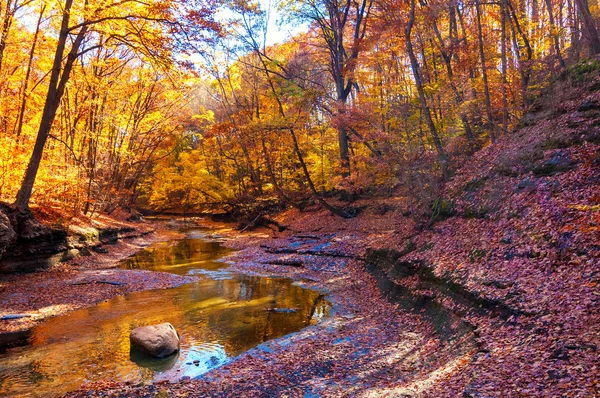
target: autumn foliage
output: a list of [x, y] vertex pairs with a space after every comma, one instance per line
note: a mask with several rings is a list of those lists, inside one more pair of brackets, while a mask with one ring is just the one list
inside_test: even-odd
[[330, 206], [327, 198], [340, 191], [344, 200], [362, 194], [388, 194], [394, 192], [410, 198], [415, 216], [439, 213], [441, 183], [477, 149], [512, 131], [543, 89], [570, 65], [597, 52], [596, 10], [584, 0], [504, 0], [496, 3], [451, 1], [321, 1], [279, 2], [279, 16], [291, 24], [302, 24], [300, 32], [273, 44], [268, 12], [261, 4], [249, 2], [156, 1], [149, 4], [131, 0], [120, 1], [59, 2], [7, 0], [1, 5], [0, 60], [0, 200], [14, 202], [22, 208], [30, 204], [57, 207], [74, 214], [137, 207], [159, 210], [196, 211], [235, 207], [258, 199], [275, 200], [285, 206], [304, 207], [314, 202], [341, 216], [352, 216], [352, 209]]

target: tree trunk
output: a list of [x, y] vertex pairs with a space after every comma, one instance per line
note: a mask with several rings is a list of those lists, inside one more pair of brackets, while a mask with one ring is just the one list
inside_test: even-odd
[[[440, 51], [446, 67], [449, 82], [454, 94], [456, 104], [460, 111], [459, 116], [464, 128], [466, 138], [471, 144], [475, 138], [466, 113], [463, 108], [464, 102], [464, 96], [463, 92], [459, 90], [454, 81], [454, 74], [452, 64], [453, 51], [448, 49], [436, 22], [434, 19], [433, 24], [434, 31], [440, 45]], [[450, 20], [452, 21], [454, 13], [454, 7], [450, 7]], [[454, 40], [451, 34], [450, 39], [451, 45], [454, 45]], [[454, 25], [456, 25], [456, 21], [454, 21]], [[452, 28], [450, 31], [452, 35]]]
[[419, 95], [422, 113], [425, 118], [426, 123], [429, 129], [435, 147], [440, 159], [444, 178], [446, 178], [448, 173], [447, 166], [448, 159], [439, 136], [428, 105], [424, 90], [419, 66], [411, 40], [411, 33], [415, 19], [415, 0], [411, 0], [411, 7], [409, 16], [409, 20], [405, 29], [405, 35], [407, 50], [409, 56], [416, 87]]
[[10, 28], [12, 24], [15, 12], [18, 6], [16, 2], [13, 4], [12, 0], [7, 0], [6, 5], [3, 22], [2, 23], [2, 29], [0, 33], [0, 69], [1, 71], [4, 52], [6, 48], [6, 42]]
[[[523, 105], [523, 111], [526, 111], [531, 102], [528, 93], [529, 82], [531, 77], [531, 64], [530, 62], [533, 56], [533, 51], [527, 34], [522, 28], [517, 14], [510, 0], [504, 0], [504, 3], [507, 8], [508, 15], [510, 16], [512, 33], [513, 47], [518, 49], [518, 67], [521, 80], [521, 89]], [[527, 54], [524, 61], [521, 54], [522, 46], [517, 39], [516, 34], [518, 32], [522, 39]]]
[[574, 0], [568, 0], [567, 3], [569, 26], [571, 34], [570, 38], [569, 59], [571, 63], [575, 63], [579, 61], [580, 53], [580, 39], [579, 18], [577, 18], [577, 14], [576, 7]]
[[476, 10], [477, 33], [479, 48], [479, 53], [482, 71], [482, 75], [484, 86], [484, 91], [486, 111], [488, 121], [488, 125], [490, 129], [490, 134], [492, 142], [495, 142], [496, 138], [495, 129], [495, 124], [493, 120], [488, 79], [484, 48], [484, 44], [481, 20], [481, 13], [479, 0], [476, 0], [475, 6]]
[[565, 68], [565, 62], [561, 54], [560, 47], [559, 37], [555, 19], [554, 16], [552, 1], [550, 0], [545, 0], [552, 32], [551, 34], [553, 39], [554, 49], [558, 61], [561, 68]]
[[584, 35], [588, 43], [589, 49], [591, 55], [595, 55], [600, 53], [600, 40], [598, 32], [596, 27], [595, 22], [590, 12], [587, 0], [576, 0], [578, 11], [583, 25], [583, 29]]
[[46, 5], [44, 4], [41, 9], [38, 20], [36, 25], [36, 29], [34, 34], [33, 41], [29, 54], [28, 63], [27, 62], [26, 72], [23, 83], [21, 103], [20, 106], [15, 130], [15, 134], [18, 138], [21, 136], [24, 119], [24, 114], [27, 102], [28, 90], [28, 85], [34, 58], [35, 52], [36, 47], [43, 15], [45, 11]]
[[71, 50], [68, 55], [63, 69], [62, 62], [67, 40], [69, 35], [69, 27], [70, 11], [74, 0], [66, 0], [63, 12], [61, 27], [56, 50], [46, 98], [34, 148], [29, 162], [20, 188], [16, 197], [15, 206], [21, 209], [27, 209], [43, 153], [45, 144], [50, 133], [54, 119], [68, 80], [71, 71], [78, 54], [78, 50], [87, 31], [87, 26], [83, 26], [74, 41]]
[[502, 70], [501, 68], [502, 86], [502, 104], [503, 110], [502, 125], [504, 134], [508, 131], [508, 120], [509, 116], [508, 107], [507, 90], [508, 86], [507, 75], [508, 64], [507, 59], [507, 11], [504, 0], [502, 0], [500, 4], [501, 12], [501, 62]]

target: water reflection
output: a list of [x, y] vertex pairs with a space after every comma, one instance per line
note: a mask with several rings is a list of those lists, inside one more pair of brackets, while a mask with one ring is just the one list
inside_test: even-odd
[[233, 250], [223, 247], [219, 241], [211, 241], [200, 238], [198, 233], [189, 233], [195, 238], [190, 238], [175, 242], [167, 242], [155, 245], [141, 251], [134, 256], [122, 262], [122, 267], [129, 269], [148, 269], [159, 271], [168, 272], [181, 275], [189, 275], [204, 274], [219, 270], [226, 265], [216, 261], [232, 251]]
[[[227, 362], [233, 357], [269, 339], [285, 335], [317, 321], [328, 312], [328, 304], [319, 293], [301, 288], [287, 279], [228, 274], [226, 278], [209, 278], [173, 289], [141, 292], [115, 298], [95, 306], [48, 320], [31, 331], [30, 345], [10, 350], [0, 357], [0, 396], [44, 396], [59, 395], [76, 388], [84, 382], [93, 380], [110, 379], [137, 383], [143, 381], [177, 380], [184, 376], [195, 377]], [[124, 263], [124, 267], [153, 269], [185, 274], [203, 272], [222, 276], [223, 263], [214, 262], [228, 252], [217, 243], [198, 239], [189, 239], [178, 243], [148, 248]], [[128, 337], [133, 327], [164, 322], [171, 322], [182, 337], [180, 353], [164, 360], [153, 360], [131, 352]], [[293, 308], [295, 311], [283, 312], [266, 311], [265, 308]]]

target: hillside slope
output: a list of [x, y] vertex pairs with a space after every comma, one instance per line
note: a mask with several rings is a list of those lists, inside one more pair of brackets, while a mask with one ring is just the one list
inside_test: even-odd
[[482, 296], [498, 301], [515, 310], [513, 316], [504, 321], [494, 318], [473, 316], [472, 322], [477, 325], [489, 352], [478, 355], [469, 367], [439, 386], [437, 392], [456, 391], [455, 387], [464, 388], [474, 396], [596, 396], [598, 392], [600, 325], [598, 302], [600, 298], [600, 127], [600, 98], [597, 61], [574, 67], [540, 99], [535, 110], [524, 117], [521, 129], [504, 137], [495, 144], [478, 152], [469, 164], [465, 165], [446, 187], [445, 195], [452, 203], [454, 216], [417, 235], [412, 241], [415, 247], [429, 249], [415, 251], [404, 257], [404, 261], [419, 261], [431, 267], [436, 275], [451, 279]]

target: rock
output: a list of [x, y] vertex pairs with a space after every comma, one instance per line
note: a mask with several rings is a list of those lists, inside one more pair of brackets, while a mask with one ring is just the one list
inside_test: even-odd
[[169, 323], [162, 323], [164, 324], [153, 325], [140, 327], [133, 329], [130, 335], [130, 339], [131, 345], [140, 351], [156, 358], [164, 358], [171, 355], [179, 350], [180, 339], [174, 327]]
[[512, 242], [512, 236], [508, 234], [507, 234], [501, 239], [501, 243], [506, 244], [511, 244]]
[[463, 390], [463, 398], [483, 398], [484, 396], [483, 394], [477, 391], [476, 387], [469, 385]]
[[515, 248], [512, 248], [510, 249], [504, 253], [504, 259], [507, 260], [511, 260], [519, 256]]
[[144, 220], [144, 218], [141, 214], [137, 213], [135, 213], [131, 215], [125, 220], [132, 222], [139, 222]]
[[93, 246], [92, 249], [95, 252], [101, 254], [105, 254], [109, 253], [109, 250], [101, 245], [95, 245], [97, 246]]
[[586, 100], [581, 103], [577, 109], [578, 111], [583, 112], [589, 111], [592, 110], [596, 110], [600, 109], [600, 104], [596, 101], [595, 100], [589, 101]]
[[68, 249], [63, 255], [61, 261], [64, 262], [69, 261], [79, 256], [80, 255], [80, 251], [77, 249]]
[[65, 229], [47, 226], [39, 222], [29, 210], [22, 210], [8, 204], [0, 202], [0, 272], [31, 272], [36, 270], [50, 267], [58, 263], [68, 248], [67, 234]]
[[565, 360], [569, 360], [570, 358], [570, 354], [568, 353], [568, 349], [562, 345], [561, 345], [554, 349], [550, 358], [553, 359]]
[[9, 245], [13, 243], [16, 238], [16, 234], [12, 225], [7, 215], [0, 211], [0, 258], [4, 252]]
[[1, 317], [0, 316], [0, 320], [11, 320], [25, 318], [29, 318], [34, 316], [31, 314], [8, 314], [10, 315], [5, 315]]
[[551, 369], [547, 371], [548, 377], [551, 380], [558, 380], [566, 376], [565, 375], [565, 374], [560, 372], [560, 371], [553, 369]]
[[519, 182], [516, 187], [515, 192], [519, 192], [527, 190], [530, 191], [534, 190], [536, 187], [536, 183], [527, 177], [525, 180]]
[[538, 164], [533, 168], [533, 172], [536, 177], [550, 176], [559, 173], [571, 170], [576, 167], [576, 163], [565, 151], [556, 151], [549, 159], [542, 162]]

